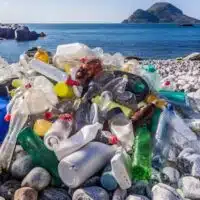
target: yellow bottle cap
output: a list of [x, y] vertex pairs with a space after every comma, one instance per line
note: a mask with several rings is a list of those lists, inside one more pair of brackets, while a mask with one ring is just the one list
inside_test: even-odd
[[68, 63], [67, 62], [64, 66], [64, 71], [69, 74], [70, 74], [71, 70], [71, 65]]
[[73, 98], [74, 96], [74, 95], [72, 87], [67, 85], [63, 82], [61, 82], [57, 83], [54, 87], [54, 91], [58, 97], [65, 98]]
[[22, 80], [18, 79], [14, 79], [12, 82], [12, 86], [15, 88], [17, 88], [21, 86], [22, 86], [23, 82]]
[[36, 134], [41, 137], [45, 137], [44, 136], [51, 127], [52, 125], [52, 123], [46, 120], [42, 119], [38, 119], [38, 121], [37, 119], [34, 125], [34, 128], [33, 128]]

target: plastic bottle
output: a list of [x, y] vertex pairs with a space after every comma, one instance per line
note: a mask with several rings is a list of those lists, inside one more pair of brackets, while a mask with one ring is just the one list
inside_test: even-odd
[[44, 139], [44, 143], [48, 149], [52, 151], [53, 150], [59, 146], [59, 145], [62, 141], [67, 139], [70, 135], [72, 131], [73, 120], [71, 115], [67, 114], [63, 114], [65, 115], [62, 115], [53, 123], [51, 127], [45, 135]]
[[141, 126], [136, 129], [135, 147], [133, 157], [132, 167], [132, 171], [133, 179], [137, 181], [138, 180], [149, 180], [151, 176], [151, 166], [152, 152], [151, 135], [149, 131], [148, 130], [146, 125]]
[[69, 138], [62, 141], [56, 146], [55, 145], [54, 151], [58, 159], [59, 160], [60, 160], [74, 152], [78, 150], [93, 140], [94, 140], [99, 130], [103, 129], [103, 125], [97, 122], [97, 123], [91, 125], [87, 125], [85, 126], [79, 131]]
[[17, 139], [20, 144], [27, 153], [31, 156], [32, 160], [35, 165], [40, 166], [46, 169], [50, 172], [53, 177], [53, 184], [56, 185], [60, 185], [60, 178], [58, 174], [58, 161], [54, 153], [46, 148], [42, 140], [39, 136], [36, 135], [30, 127], [27, 127], [20, 132]]
[[132, 115], [133, 111], [131, 109], [117, 103], [116, 103], [110, 99], [106, 99], [104, 95], [105, 93], [104, 91], [101, 96], [97, 96], [91, 100], [93, 101], [91, 102], [95, 103], [100, 106], [104, 108], [101, 109], [106, 110], [110, 110], [114, 108], [120, 108], [128, 118], [129, 117]]
[[2, 143], [6, 135], [9, 128], [9, 122], [5, 121], [4, 118], [6, 114], [7, 110], [6, 109], [7, 103], [8, 105], [9, 99], [5, 97], [2, 97], [1, 95], [0, 100], [0, 125], [1, 129], [0, 134], [0, 143]]
[[134, 142], [134, 137], [132, 121], [127, 118], [121, 110], [120, 108], [116, 108], [111, 110], [107, 113], [107, 118], [111, 132], [116, 135], [119, 140], [124, 148], [128, 151], [131, 150]]
[[41, 61], [45, 63], [49, 63], [49, 58], [48, 54], [45, 50], [39, 49], [38, 49], [34, 56], [34, 58]]
[[111, 166], [109, 164], [104, 170], [101, 176], [100, 180], [102, 187], [109, 191], [113, 191], [114, 190], [118, 187], [118, 184], [116, 180], [113, 175]]
[[59, 174], [62, 180], [68, 187], [72, 188], [76, 188], [80, 185], [90, 177], [94, 175], [97, 172], [110, 161], [115, 152], [115, 148], [114, 144], [113, 146], [106, 145], [102, 143], [96, 142], [92, 142], [87, 145], [78, 151], [66, 157], [62, 160], [60, 161], [58, 169], [59, 170]]
[[52, 124], [51, 122], [43, 119], [39, 119], [35, 121], [33, 129], [36, 134], [41, 137], [45, 137], [44, 136], [50, 128], [51, 128]]
[[154, 95], [152, 94], [151, 94], [147, 96], [146, 101], [146, 102], [150, 104], [151, 103], [153, 103], [156, 107], [160, 109], [164, 109], [167, 104], [167, 103], [164, 99], [160, 99]]
[[152, 165], [154, 168], [159, 170], [162, 169], [168, 157], [170, 146], [170, 140], [171, 136], [168, 130], [168, 123], [166, 119], [169, 111], [168, 112], [168, 108], [165, 108], [161, 114], [159, 119], [157, 129], [155, 135], [154, 147], [153, 156]]
[[132, 184], [132, 172], [131, 159], [129, 155], [127, 154], [125, 150], [121, 149], [118, 151], [117, 151], [115, 155], [111, 160], [112, 171], [113, 175], [120, 187], [120, 188], [124, 190], [130, 188]]
[[30, 61], [29, 66], [29, 67], [33, 69], [39, 73], [57, 82], [63, 82], [67, 80], [68, 78], [67, 74], [64, 72], [51, 65], [45, 63], [38, 60], [33, 59], [33, 60]]
[[141, 76], [146, 80], [148, 84], [151, 89], [151, 90], [156, 91], [158, 91], [159, 90], [161, 86], [161, 82], [160, 82], [161, 80], [159, 74], [158, 74], [156, 69], [154, 65], [146, 65], [142, 67], [144, 69], [142, 70], [141, 71]]
[[146, 107], [142, 108], [138, 111], [134, 113], [134, 114], [131, 118], [134, 128], [137, 125], [145, 122], [145, 120], [151, 118], [151, 117], [153, 114], [155, 110], [155, 105], [153, 104], [148, 104]]

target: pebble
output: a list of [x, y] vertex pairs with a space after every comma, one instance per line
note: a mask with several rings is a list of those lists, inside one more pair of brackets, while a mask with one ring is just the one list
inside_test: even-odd
[[13, 156], [13, 161], [14, 161], [28, 154], [23, 150], [24, 149], [20, 146], [22, 145], [16, 145], [16, 146]]
[[74, 192], [72, 199], [73, 200], [87, 199], [88, 200], [109, 200], [109, 195], [103, 188], [94, 186], [92, 187], [90, 187], [78, 189]]
[[191, 175], [197, 178], [200, 178], [200, 158], [199, 158], [195, 160], [192, 167]]
[[130, 195], [125, 199], [128, 200], [149, 200], [147, 197], [139, 195]]
[[178, 170], [172, 167], [167, 167], [163, 168], [163, 169], [160, 175], [161, 177], [162, 182], [166, 184], [173, 186], [171, 187], [176, 187], [178, 183], [180, 176], [180, 174]]
[[200, 199], [200, 180], [194, 177], [190, 176], [185, 176], [187, 177], [183, 177], [180, 181], [179, 184], [179, 186], [182, 190], [185, 198], [194, 199]]
[[16, 180], [8, 180], [10, 181], [6, 181], [3, 185], [0, 186], [0, 196], [4, 197], [6, 200], [10, 200], [13, 199], [14, 194], [16, 190], [20, 188], [20, 182]]
[[116, 190], [115, 191], [113, 194], [112, 200], [125, 200], [125, 199], [127, 196], [127, 190], [123, 190], [119, 188]]
[[27, 175], [23, 180], [21, 186], [23, 187], [28, 186], [26, 187], [31, 187], [39, 191], [43, 190], [45, 188], [49, 185], [51, 180], [51, 176], [48, 171], [47, 171], [44, 169], [40, 167], [35, 167], [37, 168], [33, 168]]
[[160, 183], [156, 185], [152, 188], [152, 194], [153, 200], [183, 200], [183, 199], [177, 191], [172, 187], [162, 183]]
[[61, 188], [55, 188], [51, 187], [49, 188], [48, 188], [42, 191], [39, 197], [39, 200], [71, 200], [71, 198], [68, 194], [66, 190]]
[[128, 189], [127, 192], [128, 190], [128, 195], [134, 195], [132, 194], [136, 195], [147, 196], [145, 197], [151, 198], [152, 196], [151, 189], [147, 181], [138, 181], [134, 183], [133, 183], [131, 187], [131, 188]]
[[13, 177], [18, 179], [22, 179], [33, 169], [34, 165], [33, 165], [31, 157], [29, 155], [25, 155], [27, 156], [24, 156], [14, 161], [11, 167], [11, 173]]
[[25, 188], [21, 188], [16, 191], [14, 195], [14, 200], [37, 200], [38, 196], [38, 192], [33, 189], [28, 187], [23, 187]]
[[5, 200], [5, 198], [1, 197], [0, 196], [0, 200]]
[[99, 176], [95, 176], [91, 178], [86, 181], [85, 182], [82, 187], [87, 187], [96, 186], [100, 186], [101, 182], [100, 184], [100, 177]]

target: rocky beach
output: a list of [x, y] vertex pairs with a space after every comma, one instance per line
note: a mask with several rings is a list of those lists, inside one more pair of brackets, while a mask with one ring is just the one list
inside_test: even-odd
[[[171, 144], [168, 162], [165, 168], [160, 172], [153, 168], [150, 182], [142, 181], [135, 181], [128, 190], [123, 190], [119, 188], [114, 191], [108, 191], [101, 186], [100, 180], [101, 172], [96, 174], [79, 187], [74, 189], [69, 188], [63, 184], [59, 187], [50, 186], [52, 177], [46, 169], [34, 165], [29, 155], [24, 151], [20, 145], [16, 147], [9, 173], [1, 173], [0, 178], [0, 200], [71, 200], [80, 200], [84, 199], [93, 200], [173, 200], [195, 200], [200, 199], [200, 144], [199, 140], [180, 146], [181, 141], [176, 140], [176, 137]], [[169, 81], [173, 83], [173, 89], [177, 91], [194, 92], [200, 89], [200, 54], [194, 53], [184, 58], [164, 60], [143, 60], [139, 62], [144, 65], [151, 64], [155, 65], [159, 72], [162, 78], [162, 82]], [[9, 65], [5, 60], [0, 59], [0, 68], [9, 67]], [[11, 64], [10, 66], [15, 67], [20, 67], [19, 63]], [[200, 138], [198, 134], [196, 138]]]

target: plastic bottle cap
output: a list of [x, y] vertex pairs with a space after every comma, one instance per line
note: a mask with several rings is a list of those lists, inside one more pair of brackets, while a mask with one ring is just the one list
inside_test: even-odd
[[166, 81], [164, 84], [166, 86], [168, 86], [172, 83], [170, 81]]
[[33, 86], [29, 83], [25, 85], [25, 88], [28, 89], [32, 87]]
[[52, 118], [53, 116], [52, 112], [45, 112], [44, 114], [44, 118], [48, 120]]
[[119, 142], [118, 138], [114, 135], [112, 135], [109, 139], [109, 144], [115, 145], [113, 144], [118, 144]]
[[5, 115], [4, 120], [8, 122], [11, 120], [11, 113], [10, 115], [9, 113]]
[[144, 69], [147, 71], [152, 73], [156, 71], [156, 69], [154, 65], [147, 65], [149, 66], [145, 66]]
[[73, 117], [71, 114], [64, 114], [60, 116], [59, 119], [66, 121], [72, 121]]
[[71, 76], [69, 76], [69, 78], [65, 81], [65, 85], [66, 84], [70, 86], [80, 86], [80, 83], [77, 81], [71, 79]]

